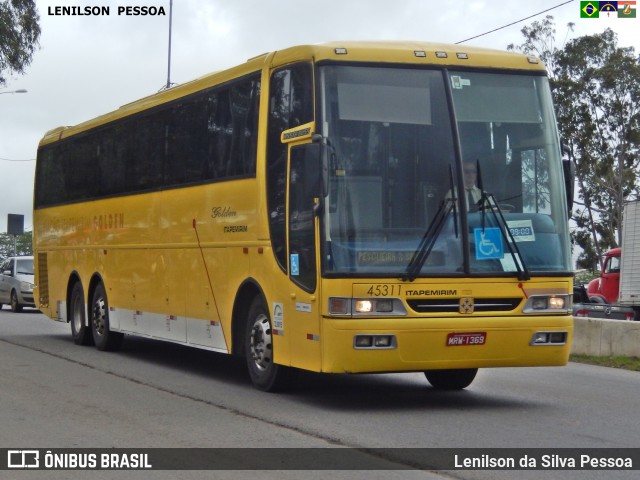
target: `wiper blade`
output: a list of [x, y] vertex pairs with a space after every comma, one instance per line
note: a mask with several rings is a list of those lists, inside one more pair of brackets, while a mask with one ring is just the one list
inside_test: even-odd
[[482, 190], [481, 198], [478, 203], [481, 213], [481, 226], [483, 233], [485, 229], [485, 222], [486, 210], [490, 211], [498, 224], [501, 235], [505, 242], [513, 259], [518, 275], [518, 280], [529, 280], [531, 277], [523, 257], [518, 247], [515, 239], [509, 228], [505, 218], [501, 209], [493, 194], [487, 192]]
[[446, 198], [441, 203], [437, 212], [421, 240], [409, 263], [406, 268], [405, 272], [401, 277], [401, 281], [409, 281], [413, 282], [417, 277], [427, 259], [431, 253], [451, 211], [455, 209], [456, 198]]
[[431, 253], [440, 234], [445, 224], [449, 213], [453, 211], [454, 221], [455, 236], [458, 237], [457, 215], [457, 199], [455, 195], [456, 190], [453, 181], [453, 172], [451, 166], [449, 166], [450, 191], [453, 196], [442, 200], [434, 217], [424, 234], [408, 265], [407, 266], [405, 272], [401, 277], [401, 281], [409, 281], [413, 282], [417, 277], [427, 259]]

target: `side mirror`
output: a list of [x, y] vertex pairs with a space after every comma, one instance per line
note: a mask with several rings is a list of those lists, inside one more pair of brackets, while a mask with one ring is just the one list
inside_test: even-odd
[[564, 180], [567, 199], [567, 205], [568, 209], [569, 217], [571, 217], [573, 207], [574, 195], [574, 188], [576, 172], [576, 168], [574, 162], [568, 159], [563, 159], [562, 162], [563, 166]]
[[312, 198], [324, 198], [326, 187], [325, 173], [326, 169], [326, 145], [319, 143], [309, 143], [291, 147], [290, 161], [291, 165], [292, 175], [295, 173], [304, 189], [306, 195]]

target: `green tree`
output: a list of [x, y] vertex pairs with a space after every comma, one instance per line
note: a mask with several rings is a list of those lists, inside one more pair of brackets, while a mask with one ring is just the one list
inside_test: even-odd
[[[29, 255], [33, 255], [32, 240], [32, 232], [25, 232], [23, 235], [19, 235], [15, 238], [16, 254], [18, 256]], [[0, 233], [0, 260], [3, 260], [8, 257], [14, 256], [14, 236], [6, 233]]]
[[640, 137], [640, 66], [640, 58], [636, 56], [633, 48], [618, 47], [616, 34], [610, 28], [599, 34], [579, 37], [570, 41], [561, 49], [555, 48], [555, 30], [552, 17], [548, 16], [543, 22], [536, 22], [521, 30], [526, 40], [523, 45], [507, 47], [540, 56], [545, 62], [549, 71], [560, 132], [571, 158], [575, 162], [578, 186], [578, 198], [572, 215], [577, 227], [572, 236], [573, 243], [581, 248], [577, 267], [582, 268], [594, 268], [598, 263], [604, 250], [620, 245], [622, 232], [622, 210], [624, 202], [638, 197], [638, 188]]
[[39, 17], [34, 0], [0, 0], [0, 86], [6, 85], [5, 72], [22, 74], [27, 66], [31, 63], [33, 54], [39, 45], [38, 41], [40, 36]]

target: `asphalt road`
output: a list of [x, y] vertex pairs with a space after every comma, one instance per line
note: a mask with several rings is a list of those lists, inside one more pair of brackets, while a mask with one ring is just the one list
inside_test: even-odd
[[[366, 375], [336, 375], [302, 374], [295, 389], [285, 394], [269, 394], [253, 390], [242, 359], [127, 335], [122, 352], [106, 353], [73, 344], [68, 325], [51, 321], [33, 309], [16, 315], [5, 308], [0, 313], [0, 448], [154, 448], [351, 447], [366, 456], [366, 449], [402, 447], [398, 455], [371, 455], [371, 462], [396, 462], [400, 469], [411, 463], [412, 448], [516, 448], [520, 449], [603, 448], [640, 448], [640, 419], [639, 410], [640, 373], [571, 363], [567, 367], [481, 370], [473, 384], [463, 392], [439, 392], [431, 389], [422, 374]], [[609, 479], [636, 478], [638, 472], [614, 470], [558, 471], [489, 471], [460, 469], [453, 471], [386, 470], [354, 471], [216, 471], [90, 472], [46, 472], [0, 471], [1, 479], [60, 478], [254, 478], [437, 479], [448, 478], [477, 479], [512, 478]]]

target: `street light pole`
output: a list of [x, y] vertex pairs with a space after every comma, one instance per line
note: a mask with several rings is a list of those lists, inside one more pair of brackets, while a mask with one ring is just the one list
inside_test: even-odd
[[171, 71], [171, 52], [172, 30], [172, 9], [173, 1], [171, 0], [170, 3], [170, 7], [169, 30], [168, 53], [168, 63], [167, 78], [166, 89], [172, 88], [171, 87], [170, 75]]

